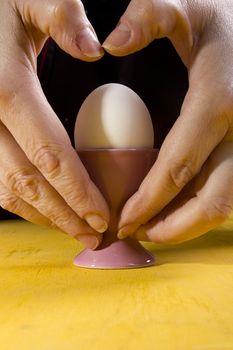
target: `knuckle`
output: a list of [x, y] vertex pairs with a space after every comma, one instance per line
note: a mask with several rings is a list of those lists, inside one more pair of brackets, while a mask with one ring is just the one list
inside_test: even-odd
[[82, 3], [76, 0], [62, 0], [64, 1], [59, 1], [56, 5], [53, 12], [54, 16], [54, 19], [59, 23], [63, 22], [68, 21], [70, 20], [70, 16], [76, 12], [82, 7], [83, 7]]
[[[17, 82], [15, 81], [11, 81], [11, 83], [7, 85], [9, 86], [0, 87], [0, 101], [1, 115], [0, 119], [7, 125], [11, 119], [15, 116], [16, 112], [16, 107], [18, 108], [20, 101], [19, 102], [20, 96], [20, 92], [26, 88], [31, 88], [31, 84], [32, 84], [29, 80], [25, 79], [25, 77], [23, 71], [21, 76], [19, 75]], [[5, 63], [2, 64], [3, 68], [1, 72], [0, 73], [0, 81], [9, 80], [9, 73], [8, 71], [9, 67], [9, 63], [7, 60], [6, 66], [5, 68]], [[27, 68], [25, 64], [23, 68]]]
[[17, 213], [18, 211], [18, 197], [13, 194], [9, 192], [2, 192], [4, 193], [0, 193], [0, 206], [4, 209], [14, 213]]
[[94, 201], [95, 203], [95, 197], [93, 192], [93, 188], [91, 182], [88, 183], [84, 182], [83, 184], [79, 184], [79, 186], [77, 186], [77, 189], [76, 200], [80, 209], [88, 209], [92, 207], [93, 203]]
[[29, 171], [31, 170], [22, 169], [18, 169], [18, 170], [10, 172], [11, 173], [6, 174], [6, 182], [8, 189], [19, 197], [21, 197], [27, 200], [33, 201], [38, 200], [40, 196], [39, 191], [39, 182], [36, 176]]
[[17, 95], [16, 91], [12, 90], [13, 89], [9, 89], [3, 88], [1, 86], [0, 93], [0, 104], [2, 109], [7, 108], [8, 108], [13, 105]]
[[48, 214], [49, 219], [50, 219], [53, 224], [54, 225], [60, 228], [64, 228], [63, 229], [70, 226], [70, 224], [74, 218], [74, 214], [69, 210], [68, 209], [64, 209], [59, 211], [58, 212], [57, 209]]
[[55, 177], [60, 174], [61, 169], [60, 166], [61, 162], [60, 161], [60, 155], [62, 151], [63, 150], [54, 147], [48, 146], [42, 146], [36, 150], [33, 156], [32, 162], [42, 173], [50, 176], [51, 177]]
[[88, 195], [85, 186], [78, 186], [74, 192], [74, 188], [71, 187], [69, 192], [68, 190], [66, 194], [69, 199], [71, 203], [73, 203], [76, 208], [76, 210], [88, 210], [89, 207], [91, 207], [92, 201]]
[[176, 190], [180, 190], [195, 176], [196, 172], [194, 168], [193, 164], [191, 160], [186, 160], [186, 161], [175, 163], [170, 167], [169, 171], [169, 175], [171, 186]]
[[229, 200], [223, 197], [218, 197], [208, 201], [210, 202], [208, 204], [208, 205], [204, 207], [205, 212], [207, 221], [211, 223], [215, 221], [217, 225], [227, 220], [231, 215], [233, 208], [233, 207], [229, 201]]

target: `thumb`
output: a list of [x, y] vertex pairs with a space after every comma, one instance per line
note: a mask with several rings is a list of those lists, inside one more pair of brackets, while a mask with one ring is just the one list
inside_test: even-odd
[[[103, 56], [104, 52], [99, 42], [96, 34], [86, 15], [84, 7], [80, 0], [53, 0], [43, 1], [43, 5], [41, 4], [42, 0], [32, 0], [18, 1], [17, 2], [19, 12], [26, 27], [37, 29], [35, 33], [32, 29], [29, 33], [33, 35], [34, 42], [41, 38], [41, 33], [43, 38], [42, 43], [43, 44], [46, 37], [52, 37], [61, 48], [62, 49], [74, 57], [87, 61], [93, 61]], [[36, 43], [36, 47], [40, 46], [37, 41]]]
[[165, 1], [161, 0], [142, 0], [132, 0], [120, 20], [118, 25], [110, 34], [104, 42], [102, 46], [108, 52], [113, 55], [120, 56], [126, 55], [140, 50], [146, 46], [155, 39], [169, 37], [173, 42], [174, 46], [177, 46], [175, 44], [177, 33], [179, 37], [179, 42], [184, 39], [190, 48], [191, 35], [190, 34], [190, 26], [186, 12], [180, 3], [180, 1], [169, 0]]

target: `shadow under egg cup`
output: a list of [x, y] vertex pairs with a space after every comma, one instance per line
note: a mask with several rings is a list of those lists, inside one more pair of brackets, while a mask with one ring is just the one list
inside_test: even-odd
[[120, 213], [127, 199], [136, 192], [145, 176], [151, 168], [157, 157], [158, 149], [78, 149], [77, 152], [92, 180], [100, 190], [107, 202], [110, 208], [110, 222], [108, 230], [104, 233], [104, 237], [100, 246], [95, 250], [85, 249], [74, 258], [74, 264], [80, 267], [102, 269], [121, 269], [145, 267], [155, 264], [154, 256], [147, 251], [139, 242], [129, 237], [120, 241], [117, 237], [117, 227]]

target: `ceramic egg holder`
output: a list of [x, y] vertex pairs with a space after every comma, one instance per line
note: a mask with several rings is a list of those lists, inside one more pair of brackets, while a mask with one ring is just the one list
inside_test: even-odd
[[154, 256], [147, 251], [139, 242], [129, 237], [123, 240], [118, 240], [117, 236], [119, 215], [125, 203], [129, 197], [135, 193], [156, 159], [158, 151], [155, 149], [78, 149], [77, 152], [92, 180], [100, 190], [107, 202], [110, 208], [110, 222], [108, 230], [104, 233], [104, 237], [100, 246], [95, 250], [85, 249], [75, 257], [74, 264], [80, 267], [102, 269], [119, 269], [136, 268], [149, 266], [155, 263]]

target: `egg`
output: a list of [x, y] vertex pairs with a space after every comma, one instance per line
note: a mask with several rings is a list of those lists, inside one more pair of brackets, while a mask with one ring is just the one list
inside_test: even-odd
[[153, 148], [154, 142], [154, 133], [153, 126], [149, 112], [146, 106], [140, 97], [130, 88], [122, 84], [110, 83], [98, 87], [89, 94], [84, 101], [78, 113], [75, 126], [75, 131], [74, 135], [76, 148], [128, 148]]

